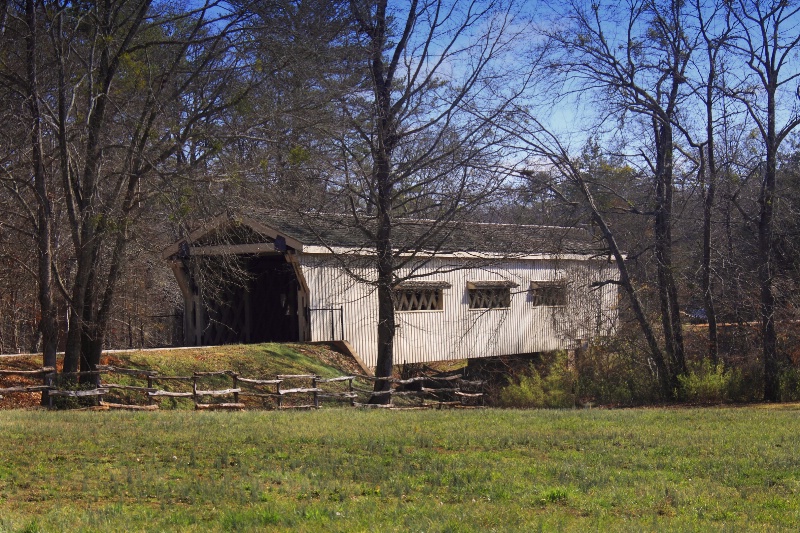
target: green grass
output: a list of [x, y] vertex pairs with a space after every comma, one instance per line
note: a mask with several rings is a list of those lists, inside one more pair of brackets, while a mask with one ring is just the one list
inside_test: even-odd
[[800, 519], [800, 408], [790, 406], [777, 409], [758, 407], [699, 409], [520, 411], [487, 410], [469, 411], [383, 412], [336, 409], [305, 412], [200, 413], [181, 411], [147, 413], [0, 411], [0, 531], [609, 531], [797, 531]]
[[[233, 345], [176, 349], [136, 350], [117, 352], [105, 352], [101, 363], [130, 368], [153, 370], [164, 375], [190, 375], [195, 371], [233, 370], [247, 376], [273, 376], [279, 374], [305, 374], [314, 373], [324, 377], [331, 377], [351, 372], [353, 368], [346, 369], [336, 364], [347, 358], [337, 354], [324, 345], [264, 343], [266, 344]], [[41, 367], [41, 355], [24, 355], [11, 357], [0, 361], [2, 368], [24, 369], [32, 369]]]
[[312, 373], [325, 377], [331, 377], [344, 374], [344, 370], [322, 362], [314, 355], [327, 349], [311, 345], [266, 343], [268, 344], [232, 345], [215, 347], [171, 350], [136, 351], [106, 354], [106, 358], [119, 366], [154, 370], [164, 375], [190, 375], [195, 371], [207, 371], [232, 370], [249, 377], [272, 376], [279, 374], [307, 374]]

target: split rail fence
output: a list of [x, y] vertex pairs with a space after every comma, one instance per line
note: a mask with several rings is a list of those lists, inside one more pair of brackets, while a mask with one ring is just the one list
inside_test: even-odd
[[[383, 378], [361, 375], [350, 375], [326, 378], [311, 374], [293, 375], [276, 375], [274, 379], [244, 377], [235, 371], [196, 372], [186, 376], [163, 375], [151, 370], [132, 369], [103, 365], [91, 372], [57, 373], [51, 366], [35, 370], [0, 370], [0, 379], [13, 376], [31, 379], [42, 379], [42, 385], [19, 385], [0, 388], [0, 395], [34, 393], [46, 394], [50, 407], [56, 406], [60, 398], [74, 399], [74, 403], [92, 401], [100, 409], [157, 410], [168, 400], [167, 406], [177, 406], [179, 401], [192, 401], [196, 410], [233, 409], [318, 409], [323, 402], [334, 402], [357, 407], [405, 409], [417, 409], [451, 407], [478, 407], [483, 405], [484, 397], [483, 388], [484, 382], [465, 380], [460, 375], [444, 376], [423, 376], [406, 379]], [[390, 386], [386, 391], [372, 392], [375, 381], [388, 381]], [[370, 398], [387, 396], [388, 402], [380, 404], [368, 403]], [[80, 377], [83, 385], [76, 389], [74, 382]]]

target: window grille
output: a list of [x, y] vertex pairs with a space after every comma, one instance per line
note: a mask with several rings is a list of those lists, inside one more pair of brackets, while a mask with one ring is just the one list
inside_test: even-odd
[[511, 293], [510, 289], [518, 284], [508, 281], [502, 280], [500, 281], [472, 281], [467, 283], [469, 302], [469, 309], [485, 309], [508, 308], [511, 306]]
[[530, 285], [530, 296], [533, 306], [563, 306], [567, 304], [567, 295], [566, 286], [563, 281], [532, 281]]
[[407, 281], [396, 286], [394, 290], [394, 303], [396, 311], [434, 311], [443, 310], [443, 290], [452, 286], [449, 283], [440, 281]]

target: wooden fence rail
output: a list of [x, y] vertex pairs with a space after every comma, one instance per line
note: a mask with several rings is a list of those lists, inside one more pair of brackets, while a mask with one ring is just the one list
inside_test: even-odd
[[[51, 366], [33, 370], [0, 370], [0, 380], [7, 376], [28, 378], [43, 377], [43, 385], [22, 385], [0, 388], [0, 395], [20, 393], [47, 393], [51, 408], [56, 398], [94, 399], [98, 408], [138, 410], [157, 410], [161, 399], [192, 399], [196, 410], [226, 409], [240, 410], [250, 407], [285, 409], [318, 409], [322, 401], [342, 403], [352, 406], [389, 408], [470, 407], [483, 405], [483, 382], [465, 380], [459, 375], [436, 377], [421, 376], [406, 379], [384, 378], [362, 375], [350, 375], [326, 378], [311, 374], [278, 375], [274, 378], [258, 377], [245, 377], [231, 370], [196, 372], [188, 376], [175, 376], [163, 375], [151, 370], [122, 368], [110, 365], [98, 365], [95, 371], [58, 374]], [[64, 383], [63, 377], [91, 378], [77, 390], [73, 383]], [[389, 390], [375, 392], [368, 385], [380, 381], [389, 382]], [[369, 399], [389, 396], [388, 402], [380, 404], [367, 403]], [[252, 399], [247, 404], [241, 401], [243, 397]], [[109, 395], [116, 401], [106, 401]], [[104, 379], [114, 375], [113, 381]]]
[[[453, 407], [478, 407], [483, 405], [484, 396], [483, 387], [485, 382], [465, 380], [461, 374], [447, 376], [421, 376], [404, 379], [400, 379], [392, 377], [384, 377], [362, 376], [365, 380], [373, 382], [388, 382], [391, 388], [383, 391], [374, 391], [370, 389], [356, 389], [357, 393], [368, 394], [370, 398], [389, 396], [387, 403], [356, 403], [357, 406], [369, 408], [409, 409]], [[419, 403], [407, 403], [399, 405], [395, 403], [394, 398], [410, 399], [417, 398]]]
[[[18, 377], [29, 378], [40, 377], [44, 378], [54, 372], [56, 368], [50, 367], [44, 367], [39, 369], [26, 371], [20, 370], [8, 370], [0, 369], [0, 380], [4, 377]], [[31, 393], [48, 391], [51, 388], [49, 384], [41, 385], [22, 385], [0, 388], [0, 399], [3, 395], [17, 393]]]

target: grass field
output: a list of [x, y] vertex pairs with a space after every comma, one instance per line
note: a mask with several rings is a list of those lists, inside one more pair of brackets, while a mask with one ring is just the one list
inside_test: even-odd
[[381, 412], [340, 409], [300, 412], [201, 413], [186, 411], [165, 411], [156, 413], [0, 411], [0, 531], [623, 531], [797, 531], [800, 524], [800, 406], [770, 408], [755, 406], [738, 408], [533, 411], [502, 410]]

